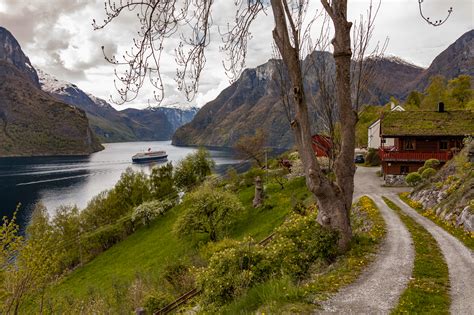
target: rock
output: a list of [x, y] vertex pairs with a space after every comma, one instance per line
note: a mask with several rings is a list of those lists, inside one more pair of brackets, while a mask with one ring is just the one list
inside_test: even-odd
[[470, 211], [470, 206], [466, 206], [458, 217], [457, 221], [456, 222], [456, 226], [463, 226], [466, 231], [473, 232], [474, 230], [474, 216]]
[[386, 175], [385, 178], [385, 185], [388, 186], [408, 186], [406, 182], [405, 177], [404, 175]]

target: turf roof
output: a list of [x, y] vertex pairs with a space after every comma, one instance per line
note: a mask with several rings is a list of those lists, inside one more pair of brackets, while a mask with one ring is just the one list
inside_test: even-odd
[[456, 110], [458, 111], [447, 111], [443, 112], [431, 111], [395, 111], [385, 113], [381, 121], [381, 136], [465, 136], [474, 135], [474, 112], [470, 111]]

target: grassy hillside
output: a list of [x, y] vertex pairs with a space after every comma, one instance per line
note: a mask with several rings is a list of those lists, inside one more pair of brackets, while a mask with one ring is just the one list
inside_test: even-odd
[[[95, 292], [100, 292], [101, 296], [110, 301], [114, 299], [114, 293], [117, 287], [130, 286], [139, 275], [145, 275], [151, 281], [157, 281], [164, 269], [177, 261], [201, 261], [198, 248], [203, 238], [179, 239], [173, 232], [173, 224], [182, 210], [181, 206], [177, 206], [152, 223], [149, 228], [142, 228], [126, 239], [105, 252], [89, 263], [82, 267], [77, 269], [55, 286], [50, 289], [48, 295], [55, 305], [62, 305], [71, 299], [86, 298]], [[310, 202], [312, 198], [306, 189], [304, 178], [297, 178], [288, 183], [283, 190], [278, 184], [269, 184], [267, 188], [268, 201], [265, 207], [255, 210], [251, 205], [254, 190], [253, 186], [239, 190], [238, 195], [245, 208], [239, 219], [228, 232], [228, 237], [240, 240], [247, 236], [257, 239], [262, 239], [270, 234], [274, 228], [280, 225], [297, 201]]]

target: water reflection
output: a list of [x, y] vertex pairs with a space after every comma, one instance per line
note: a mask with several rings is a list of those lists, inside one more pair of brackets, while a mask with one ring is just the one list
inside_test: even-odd
[[[101, 191], [112, 188], [119, 179], [121, 174], [127, 167], [131, 167], [135, 170], [141, 170], [149, 174], [152, 168], [159, 163], [147, 164], [132, 164], [131, 156], [148, 148], [155, 150], [166, 150], [168, 154], [168, 161], [175, 163], [197, 149], [195, 148], [171, 146], [170, 141], [158, 141], [154, 142], [138, 142], [105, 144], [105, 150], [85, 157], [45, 157], [23, 158], [0, 158], [0, 215], [5, 216], [11, 216], [17, 204], [21, 203], [21, 207], [18, 213], [18, 222], [23, 226], [28, 222], [30, 214], [35, 204], [41, 201], [53, 215], [55, 209], [61, 205], [76, 205], [81, 208], [85, 207], [90, 199]], [[216, 163], [216, 171], [222, 173], [231, 165], [239, 162], [230, 151], [222, 151], [210, 150], [211, 155]]]

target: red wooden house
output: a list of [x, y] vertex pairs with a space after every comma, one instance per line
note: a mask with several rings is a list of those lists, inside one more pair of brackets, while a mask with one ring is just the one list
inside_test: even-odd
[[[465, 137], [474, 135], [474, 113], [470, 111], [445, 111], [441, 103], [438, 111], [399, 111], [386, 113], [381, 119], [381, 126], [380, 133], [382, 141], [382, 146], [379, 152], [384, 175], [404, 175], [418, 170], [424, 163], [427, 159], [438, 159], [442, 164], [452, 158], [461, 148]], [[388, 138], [394, 138], [394, 146], [383, 146]]]
[[312, 135], [312, 146], [313, 150], [318, 157], [330, 157], [332, 153], [332, 149], [333, 147], [332, 142], [330, 137], [322, 135]]

